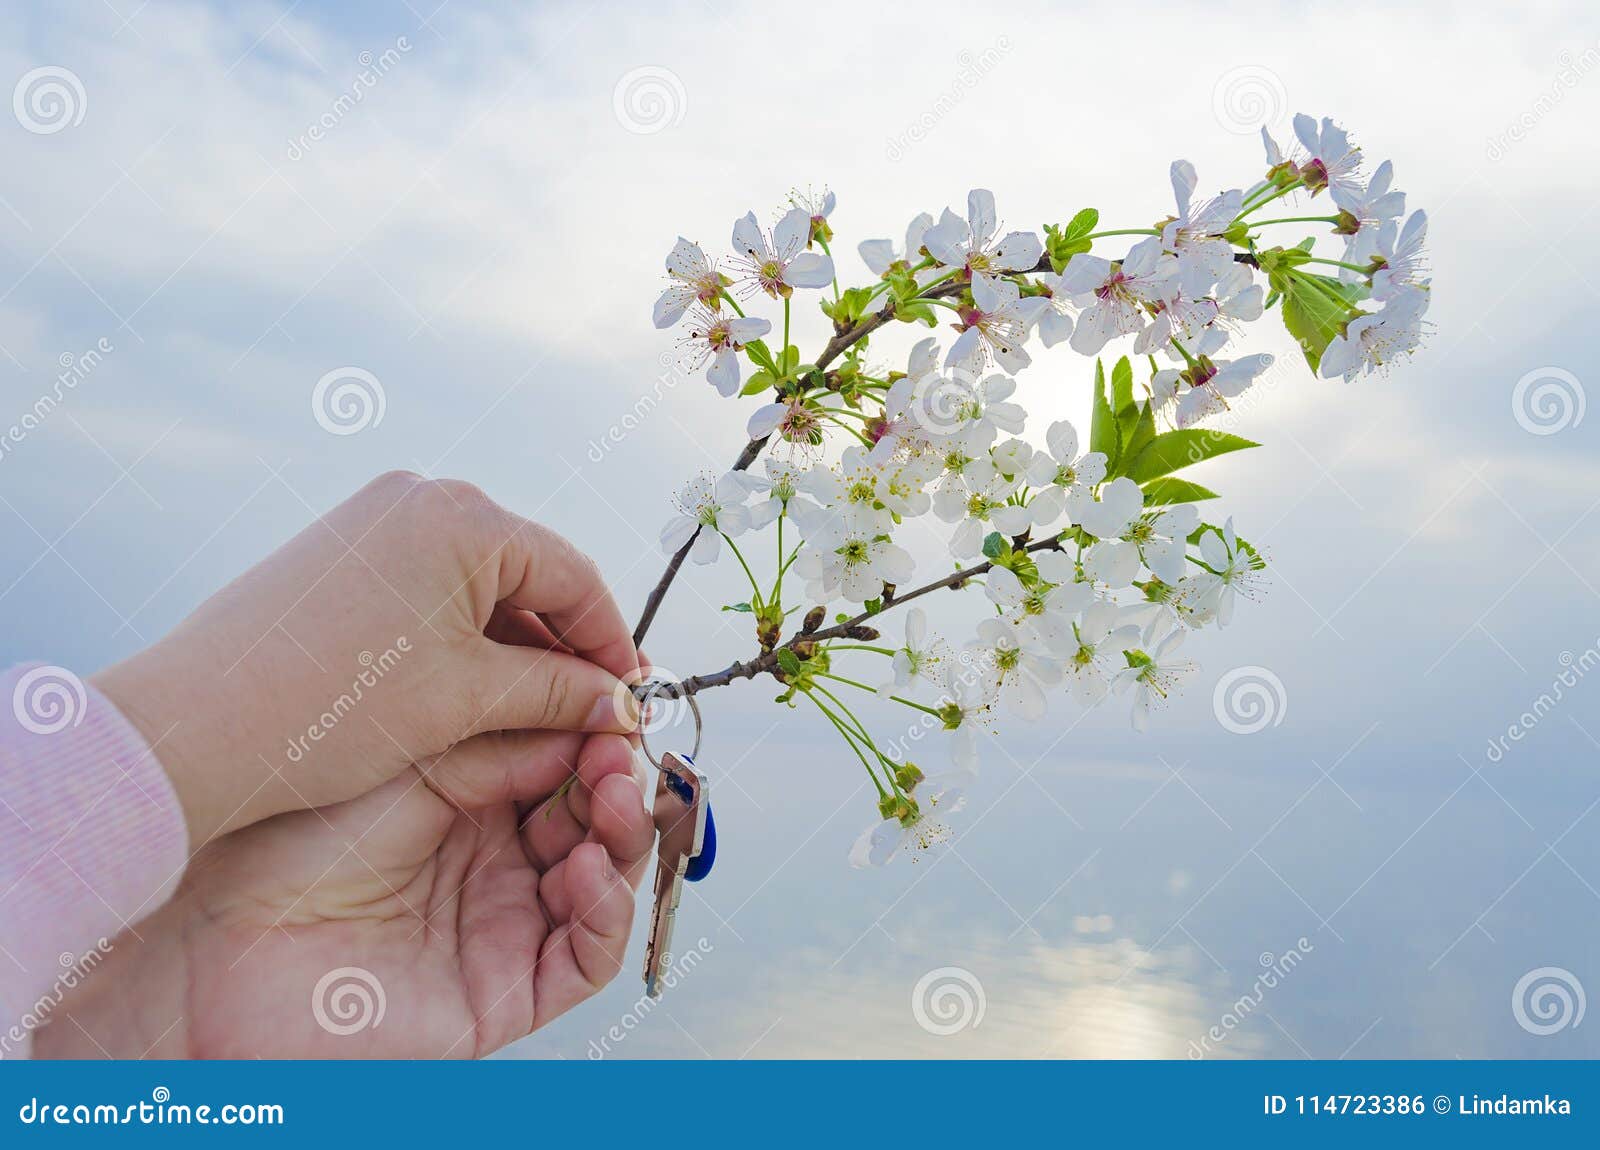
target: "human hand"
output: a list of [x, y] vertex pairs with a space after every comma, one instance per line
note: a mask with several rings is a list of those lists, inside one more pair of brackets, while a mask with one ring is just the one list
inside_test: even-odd
[[175, 900], [116, 941], [103, 968], [63, 1005], [74, 1026], [60, 1019], [35, 1036], [38, 1057], [467, 1057], [487, 1054], [547, 1023], [609, 982], [621, 965], [631, 923], [634, 891], [647, 865], [654, 830], [631, 772], [632, 750], [625, 738], [544, 730], [479, 735], [352, 801], [321, 809], [283, 814], [224, 837], [196, 857]]
[[637, 721], [636, 705], [618, 679], [637, 677], [639, 660], [623, 618], [592, 561], [555, 532], [505, 511], [472, 485], [394, 472], [375, 480], [214, 596], [160, 642], [93, 678], [145, 737], [176, 786], [194, 845], [279, 812], [322, 806], [353, 798], [460, 742], [510, 728], [627, 733]]

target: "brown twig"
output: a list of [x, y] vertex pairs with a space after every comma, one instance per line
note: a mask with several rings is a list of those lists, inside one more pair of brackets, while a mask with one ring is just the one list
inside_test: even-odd
[[[652, 691], [657, 698], [678, 698], [743, 679], [751, 679], [778, 667], [780, 652], [803, 643], [816, 643], [846, 637], [851, 630], [879, 617], [889, 606], [888, 601], [878, 613], [865, 612], [836, 625], [807, 634], [798, 634], [772, 651], [742, 662], [736, 662], [721, 671], [691, 676], [676, 683], [660, 685], [645, 683], [633, 687], [633, 693], [641, 698]], [[954, 572], [943, 578], [894, 596], [891, 604], [896, 607], [942, 588], [959, 588], [969, 580], [990, 571], [995, 564], [991, 561]], [[1056, 536], [1025, 545], [1021, 550], [1029, 552], [1058, 549], [1060, 545]]]

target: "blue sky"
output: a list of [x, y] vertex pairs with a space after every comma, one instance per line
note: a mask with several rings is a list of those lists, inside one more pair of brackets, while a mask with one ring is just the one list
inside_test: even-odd
[[[65, 67], [80, 81], [82, 120], [46, 134], [0, 117], [0, 429], [31, 410], [69, 357], [111, 347], [40, 425], [0, 455], [0, 656], [95, 669], [164, 633], [196, 603], [375, 473], [395, 466], [466, 478], [571, 536], [599, 559], [631, 614], [656, 576], [666, 491], [695, 471], [732, 460], [754, 401], [726, 402], [697, 379], [675, 385], [596, 463], [587, 450], [651, 393], [671, 340], [648, 322], [663, 255], [678, 234], [722, 246], [734, 217], [773, 209], [793, 185], [831, 185], [842, 251], [988, 186], [1010, 226], [1036, 226], [1096, 205], [1106, 226], [1140, 226], [1169, 210], [1168, 162], [1186, 156], [1208, 186], [1250, 182], [1261, 164], [1252, 114], [1283, 134], [1294, 110], [1337, 116], [1431, 218], [1435, 330], [1426, 352], [1383, 379], [1349, 385], [1311, 379], [1282, 332], [1260, 323], [1251, 345], [1281, 355], [1271, 386], [1234, 429], [1266, 445], [1207, 465], [1205, 481], [1273, 562], [1271, 593], [1192, 647], [1203, 670], [1151, 733], [1134, 737], [1120, 707], [1015, 732], [987, 763], [957, 849], [936, 863], [857, 875], [843, 856], [871, 812], [844, 751], [754, 683], [706, 696], [708, 762], [723, 765], [724, 866], [685, 908], [716, 947], [705, 965], [617, 1053], [1176, 1054], [1253, 983], [1261, 954], [1315, 946], [1226, 1053], [1594, 1055], [1593, 1025], [1539, 1038], [1516, 1026], [1508, 1001], [1520, 975], [1554, 965], [1600, 988], [1599, 682], [1583, 681], [1498, 762], [1486, 747], [1600, 641], [1600, 414], [1536, 435], [1513, 410], [1518, 380], [1555, 381], [1575, 403], [1596, 387], [1586, 339], [1596, 312], [1596, 161], [1585, 146], [1600, 105], [1600, 21], [1580, 5], [1456, 6], [1448, 23], [1425, 5], [1068, 7], [920, 5], [915, 22], [864, 21], [857, 6], [810, 4], [785, 16], [713, 5], [198, 5], [115, 2], [8, 7], [0, 79]], [[687, 572], [650, 639], [656, 662], [685, 674], [746, 654], [744, 632], [714, 606], [739, 598], [736, 566]], [[979, 1028], [929, 1036], [905, 1007], [919, 976], [945, 965], [979, 975], [992, 1013]], [[1218, 726], [1211, 690], [1234, 667], [1268, 667], [1285, 687], [1281, 723], [1247, 737]], [[354, 435], [331, 436], [312, 415], [316, 381], [351, 366], [382, 382], [384, 419]], [[1021, 383], [1036, 420], [1086, 417], [1090, 366], [1063, 347], [1039, 355]], [[631, 977], [519, 1053], [577, 1057], [638, 995]], [[657, 132], [628, 131], [613, 102], [619, 80], [640, 67], [672, 72], [671, 116]], [[1251, 113], [1219, 105], [1230, 79], [1263, 99]], [[359, 73], [389, 52], [382, 74], [350, 104]], [[897, 332], [877, 353], [895, 363], [911, 338]]]

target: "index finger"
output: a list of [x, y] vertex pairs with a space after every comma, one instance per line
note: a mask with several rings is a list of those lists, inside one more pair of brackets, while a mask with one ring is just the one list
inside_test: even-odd
[[626, 682], [637, 676], [638, 658], [629, 629], [595, 562], [560, 534], [544, 526], [507, 513], [512, 528], [499, 551], [498, 600], [538, 615], [563, 645]]

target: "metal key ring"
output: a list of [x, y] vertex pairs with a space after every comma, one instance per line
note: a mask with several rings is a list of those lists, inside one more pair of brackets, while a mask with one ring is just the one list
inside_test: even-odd
[[[641, 721], [639, 729], [640, 745], [648, 761], [659, 770], [667, 769], [649, 748], [643, 719], [646, 709], [663, 688], [673, 685], [663, 680], [653, 680], [639, 697]], [[694, 736], [693, 747], [687, 757], [692, 761], [698, 754], [700, 748], [702, 731], [702, 718], [693, 694], [684, 694], [675, 697], [685, 700], [688, 704], [694, 720]]]

